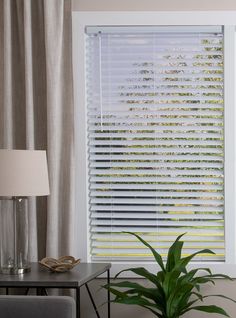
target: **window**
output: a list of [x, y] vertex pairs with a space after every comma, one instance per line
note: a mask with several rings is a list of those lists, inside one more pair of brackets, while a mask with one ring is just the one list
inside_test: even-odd
[[[86, 123], [83, 127], [84, 149], [87, 153], [83, 163], [86, 168], [82, 173], [86, 179], [84, 190], [86, 200], [86, 235], [87, 239], [86, 252], [89, 259], [93, 261], [131, 262], [148, 262], [151, 258], [147, 250], [129, 235], [121, 231], [134, 231], [139, 233], [165, 256], [168, 247], [178, 234], [186, 232], [184, 253], [188, 254], [199, 248], [209, 248], [215, 251], [215, 255], [201, 255], [197, 261], [223, 263], [228, 262], [229, 247], [225, 231], [228, 225], [226, 220], [229, 195], [225, 180], [231, 180], [228, 176], [228, 163], [232, 158], [232, 154], [227, 145], [228, 136], [226, 124], [229, 106], [225, 95], [227, 61], [225, 61], [227, 34], [221, 26], [123, 26], [91, 26], [87, 24], [84, 32], [85, 40], [84, 56], [86, 85], [83, 94], [84, 103], [83, 115]], [[228, 205], [233, 207], [233, 201]]]

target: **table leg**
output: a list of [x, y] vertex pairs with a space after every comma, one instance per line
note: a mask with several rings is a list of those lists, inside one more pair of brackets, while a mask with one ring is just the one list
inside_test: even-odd
[[80, 288], [76, 288], [76, 318], [80, 318]]
[[26, 288], [24, 295], [28, 295], [30, 288]]
[[[110, 301], [110, 292], [108, 288], [107, 292], [108, 306], [108, 318], [110, 318], [111, 310], [110, 306], [111, 308]], [[108, 268], [107, 273], [107, 284], [110, 284], [110, 271]]]
[[92, 303], [92, 304], [97, 316], [97, 318], [101, 318], [100, 317], [98, 310], [94, 301], [91, 293], [87, 284], [87, 282], [85, 285], [89, 296]]

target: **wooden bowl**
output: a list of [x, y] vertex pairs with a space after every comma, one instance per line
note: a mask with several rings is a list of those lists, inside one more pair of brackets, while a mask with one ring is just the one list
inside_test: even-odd
[[46, 257], [39, 261], [39, 264], [45, 267], [54, 272], [59, 272], [57, 273], [65, 272], [70, 270], [74, 267], [80, 263], [80, 259], [77, 259], [77, 261], [74, 257], [70, 256], [63, 256], [58, 259], [50, 258], [51, 257]]

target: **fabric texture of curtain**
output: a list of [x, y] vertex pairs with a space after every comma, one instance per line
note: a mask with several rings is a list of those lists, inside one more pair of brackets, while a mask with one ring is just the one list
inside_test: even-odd
[[30, 260], [35, 262], [45, 256], [57, 257], [61, 255], [76, 255], [74, 220], [74, 178], [73, 99], [71, 37], [71, 0], [0, 0], [0, 148], [11, 149], [47, 149], [50, 187], [51, 195], [47, 197], [30, 198], [29, 219], [30, 240], [29, 244]]

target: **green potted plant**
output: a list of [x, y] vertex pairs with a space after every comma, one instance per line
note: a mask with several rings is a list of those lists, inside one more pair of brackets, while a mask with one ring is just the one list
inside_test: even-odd
[[116, 297], [110, 302], [142, 306], [151, 312], [156, 316], [160, 318], [178, 318], [183, 316], [191, 310], [196, 310], [208, 313], [215, 313], [229, 317], [225, 310], [218, 306], [214, 305], [197, 305], [196, 303], [200, 301], [203, 302], [205, 298], [213, 296], [222, 297], [234, 301], [234, 300], [223, 295], [207, 295], [203, 296], [201, 292], [201, 285], [208, 283], [214, 283], [214, 278], [221, 278], [232, 279], [224, 274], [213, 274], [209, 268], [200, 268], [188, 270], [187, 265], [196, 255], [206, 253], [215, 254], [211, 250], [207, 249], [200, 250], [195, 253], [185, 257], [181, 257], [182, 249], [184, 242], [180, 240], [184, 233], [178, 237], [169, 249], [167, 259], [165, 263], [159, 253], [150, 245], [136, 233], [126, 232], [134, 236], [150, 249], [160, 269], [156, 274], [150, 272], [143, 267], [129, 268], [121, 271], [114, 277], [117, 278], [123, 271], [130, 271], [147, 280], [151, 283], [152, 287], [145, 287], [138, 283], [129, 281], [113, 282], [102, 287], [108, 290]]

